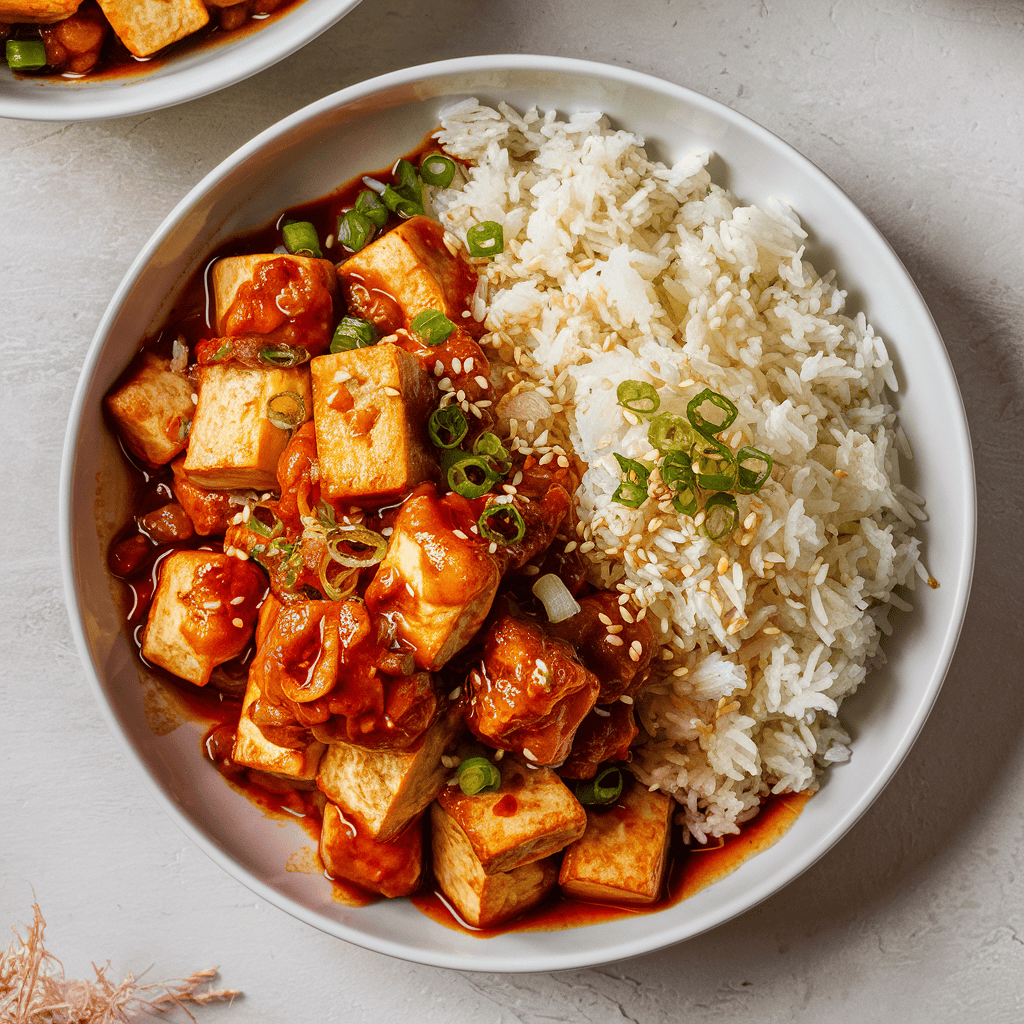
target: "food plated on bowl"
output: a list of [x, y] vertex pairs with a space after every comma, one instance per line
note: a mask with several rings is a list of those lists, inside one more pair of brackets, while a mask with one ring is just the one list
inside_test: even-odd
[[0, 40], [7, 69], [0, 71], [0, 116], [61, 120], [79, 120], [120, 116], [156, 109], [199, 97], [241, 80], [289, 55], [350, 11], [359, 0], [168, 0], [0, 0]]
[[[199, 760], [207, 799], [219, 767], [229, 779], [214, 802], [276, 792], [311, 826], [326, 875], [295, 885], [270, 883], [291, 910], [357, 941], [429, 962], [522, 969], [590, 962], [652, 947], [630, 915], [575, 930], [572, 952], [551, 946], [552, 898], [655, 908], [661, 942], [700, 930], [758, 898], [758, 877], [778, 878], [777, 849], [801, 850], [804, 866], [878, 788], [879, 766], [838, 815], [828, 766], [849, 758], [851, 730], [837, 712], [876, 664], [896, 587], [902, 609], [919, 573], [920, 498], [900, 482], [892, 362], [865, 317], [844, 311], [844, 293], [806, 260], [804, 232], [790, 212], [737, 202], [708, 173], [708, 134], [682, 131], [667, 162], [650, 155], [619, 109], [613, 125], [585, 99], [588, 65], [569, 96], [537, 67], [510, 70], [509, 100], [477, 103], [469, 81], [443, 69], [414, 81], [433, 95], [397, 105], [384, 88], [378, 110], [400, 112], [391, 149], [318, 190], [285, 196], [272, 182], [289, 162], [263, 170], [269, 195], [240, 222], [219, 221], [202, 249], [178, 257], [173, 293], [149, 314], [151, 345], [102, 393], [125, 446], [150, 478], [129, 531], [107, 530], [117, 574], [134, 584], [133, 630], [145, 661], [233, 698], [220, 723], [189, 726], [195, 750], [175, 742], [173, 759]], [[773, 848], [683, 903], [665, 899], [667, 878], [746, 828], [769, 798], [812, 791], [829, 782]], [[294, 146], [308, 130], [339, 143], [353, 130], [342, 102], [296, 120]], [[234, 851], [254, 825], [246, 822], [209, 838]], [[273, 863], [274, 836], [241, 861]], [[456, 927], [513, 929], [482, 942]], [[405, 898], [351, 908], [368, 891]], [[195, 796], [178, 792], [170, 798], [193, 817]], [[804, 822], [813, 816], [817, 843], [808, 854]], [[304, 185], [329, 182], [330, 158]], [[435, 887], [455, 918], [423, 896]], [[133, 656], [122, 634], [117, 659]]]

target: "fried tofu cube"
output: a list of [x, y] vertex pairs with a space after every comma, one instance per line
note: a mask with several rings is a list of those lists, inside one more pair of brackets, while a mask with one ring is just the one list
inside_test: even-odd
[[9, 23], [25, 23], [52, 24], [67, 18], [76, 13], [83, 0], [0, 0], [0, 22]]
[[410, 327], [413, 318], [425, 309], [432, 308], [441, 311], [456, 325], [466, 325], [472, 322], [466, 314], [477, 283], [477, 271], [460, 255], [451, 253], [444, 243], [444, 230], [441, 225], [427, 217], [415, 216], [382, 235], [338, 266], [337, 275], [348, 309], [377, 325], [384, 334]]
[[374, 614], [388, 613], [396, 629], [396, 637], [411, 645], [419, 668], [433, 671], [442, 666], [475, 635], [489, 612], [500, 581], [500, 570], [481, 540], [464, 534], [458, 537], [449, 506], [439, 501], [431, 485], [424, 485], [407, 498], [396, 517], [386, 553], [364, 595], [367, 607]]
[[587, 822], [586, 812], [555, 772], [548, 768], [534, 768], [513, 756], [506, 756], [499, 764], [502, 782], [497, 790], [468, 796], [458, 786], [447, 787], [438, 795], [438, 803], [465, 835], [485, 874], [511, 871], [520, 866], [555, 854], [583, 835]]
[[262, 571], [252, 563], [217, 552], [179, 549], [163, 560], [143, 636], [142, 654], [145, 659], [198, 686], [206, 685], [214, 667], [240, 655], [253, 636], [259, 607], [268, 586]]
[[209, 490], [198, 486], [190, 481], [184, 470], [185, 457], [181, 455], [172, 461], [173, 480], [172, 489], [175, 497], [191, 520], [196, 533], [201, 536], [220, 535], [225, 533], [229, 525], [229, 519], [239, 512], [239, 506], [231, 503], [230, 492]]
[[264, 369], [246, 367], [236, 363], [205, 365], [199, 371], [200, 387], [198, 401], [182, 469], [189, 480], [199, 486], [214, 490], [250, 489], [277, 490], [277, 463], [290, 438], [290, 429], [273, 422], [275, 403], [286, 405], [288, 415], [299, 420], [294, 427], [310, 418], [312, 403], [308, 369], [303, 367]]
[[371, 347], [318, 356], [311, 363], [313, 406], [322, 491], [327, 498], [356, 500], [400, 495], [426, 479], [437, 466], [423, 428], [433, 400], [429, 378], [413, 356], [392, 344], [379, 344]]
[[148, 56], [204, 27], [209, 22], [209, 14], [203, 0], [98, 0], [99, 5], [114, 31], [130, 52], [137, 57]]
[[[237, 726], [231, 760], [247, 767], [296, 779], [313, 780], [316, 776], [326, 745], [309, 736], [307, 741], [299, 741], [297, 746], [283, 746], [268, 738], [253, 719], [254, 706], [263, 698], [263, 692], [255, 673], [250, 673]], [[296, 727], [294, 731], [299, 734], [307, 732]]]
[[194, 412], [192, 385], [186, 376], [169, 370], [170, 361], [147, 351], [142, 353], [134, 363], [126, 380], [114, 391], [106, 397], [105, 404], [126, 447], [149, 465], [164, 465], [185, 449]]
[[231, 256], [219, 259], [212, 268], [211, 279], [214, 309], [214, 327], [218, 337], [230, 337], [242, 334], [275, 335], [283, 329], [286, 335], [280, 338], [290, 344], [300, 344], [313, 354], [325, 351], [329, 345], [334, 316], [333, 297], [338, 287], [334, 264], [329, 260], [295, 255], [270, 253]]
[[389, 897], [410, 896], [419, 886], [422, 870], [422, 825], [417, 821], [389, 842], [378, 842], [371, 838], [353, 821], [346, 818], [340, 809], [328, 802], [324, 809], [319, 851], [327, 873], [331, 877], [345, 880], [370, 891]]
[[668, 856], [673, 808], [673, 798], [659, 792], [652, 792], [639, 783], [631, 782], [614, 807], [603, 811], [587, 810], [588, 824], [583, 836], [566, 849], [561, 866], [559, 882], [563, 892], [569, 896], [593, 902], [640, 906], [656, 902], [661, 895]]
[[540, 904], [555, 887], [558, 871], [556, 860], [552, 857], [532, 861], [509, 871], [487, 873], [457, 821], [436, 801], [431, 807], [431, 843], [433, 871], [439, 887], [467, 924], [480, 928], [497, 926]]
[[401, 832], [424, 811], [445, 785], [452, 772], [441, 763], [442, 755], [463, 728], [457, 706], [452, 706], [409, 748], [394, 751], [372, 750], [344, 742], [330, 744], [320, 764], [316, 784], [332, 803], [337, 804], [357, 819], [370, 837], [380, 842], [388, 841]]

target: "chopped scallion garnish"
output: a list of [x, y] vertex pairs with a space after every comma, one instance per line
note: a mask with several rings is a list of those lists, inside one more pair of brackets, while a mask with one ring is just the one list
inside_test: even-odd
[[446, 155], [434, 153], [428, 156], [420, 163], [419, 174], [422, 181], [430, 185], [440, 187], [448, 187], [454, 179], [456, 167], [454, 161]]
[[466, 436], [468, 432], [468, 423], [465, 415], [458, 405], [449, 405], [437, 409], [433, 412], [428, 421], [428, 435], [435, 446], [445, 449], [455, 449]]
[[615, 802], [620, 796], [623, 790], [624, 782], [622, 770], [610, 766], [593, 778], [579, 782], [576, 787], [576, 798], [582, 805], [607, 805]]
[[515, 544], [525, 536], [526, 526], [521, 514], [512, 504], [492, 504], [483, 510], [478, 519], [477, 526], [482, 537], [487, 541], [508, 545]]
[[771, 474], [773, 462], [768, 454], [751, 446], [745, 446], [736, 451], [737, 475], [736, 490], [741, 493], [756, 493]]
[[308, 361], [309, 353], [300, 346], [293, 346], [283, 343], [277, 343], [261, 347], [258, 354], [258, 359], [260, 363], [280, 368], [287, 368], [300, 365]]
[[429, 346], [435, 347], [445, 342], [455, 328], [455, 324], [441, 311], [433, 308], [426, 308], [412, 318], [411, 325], [412, 330], [420, 340]]
[[376, 193], [369, 189], [364, 189], [358, 194], [353, 208], [365, 217], [378, 229], [383, 228], [387, 223], [389, 212], [387, 208]]
[[500, 478], [487, 459], [482, 456], [461, 453], [459, 457], [447, 468], [446, 477], [450, 489], [463, 497], [470, 499], [481, 497], [490, 491]]
[[623, 381], [617, 386], [616, 395], [618, 404], [632, 413], [642, 416], [653, 416], [658, 410], [660, 403], [660, 399], [654, 386], [647, 382], [629, 379]]
[[372, 221], [364, 214], [353, 208], [348, 210], [338, 219], [337, 230], [338, 240], [347, 248], [353, 251], [359, 251], [371, 240], [375, 232], [375, 227]]
[[44, 43], [40, 40], [25, 40], [9, 39], [6, 43], [5, 53], [8, 66], [13, 70], [33, 70], [46, 66], [47, 61]]
[[504, 252], [503, 230], [501, 225], [494, 221], [483, 221], [468, 229], [466, 235], [467, 245], [470, 255], [474, 257], [492, 257]]
[[461, 762], [458, 768], [457, 775], [459, 785], [463, 793], [470, 796], [485, 792], [494, 792], [500, 787], [501, 779], [500, 771], [494, 763], [483, 757], [471, 757]]
[[342, 565], [351, 568], [364, 568], [378, 563], [382, 560], [387, 549], [387, 541], [381, 534], [362, 526], [351, 524], [337, 526], [327, 536], [326, 550], [330, 557]]
[[276, 393], [267, 401], [266, 410], [267, 419], [276, 427], [290, 431], [294, 430], [303, 423], [306, 417], [305, 403], [301, 395], [295, 392], [290, 391]]
[[[737, 417], [737, 407], [728, 399], [722, 395], [709, 389], [705, 389], [688, 402], [687, 417], [693, 428], [706, 437], [712, 437], [727, 429]], [[722, 414], [711, 421], [705, 417], [704, 412], [714, 410]], [[707, 405], [711, 405], [711, 410], [707, 410]]]
[[284, 246], [291, 254], [321, 257], [322, 255], [316, 230], [311, 222], [286, 220], [282, 228]]
[[330, 347], [330, 353], [336, 353], [359, 348], [370, 347], [376, 343], [378, 336], [376, 329], [369, 321], [356, 317], [346, 316], [340, 320], [335, 330]]
[[650, 469], [641, 462], [626, 458], [618, 453], [614, 453], [622, 474], [621, 480], [612, 497], [613, 501], [631, 508], [638, 508], [647, 499]]
[[733, 531], [738, 520], [738, 511], [735, 499], [732, 495], [724, 492], [719, 492], [710, 496], [704, 503], [704, 510], [705, 518], [701, 526], [702, 531], [708, 539], [715, 541], [720, 539]]

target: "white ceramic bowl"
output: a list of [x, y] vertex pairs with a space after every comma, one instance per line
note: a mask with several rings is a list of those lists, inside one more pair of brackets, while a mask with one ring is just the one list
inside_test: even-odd
[[[770, 133], [726, 107], [674, 85], [619, 68], [548, 57], [504, 56], [462, 59], [396, 72], [326, 97], [264, 132], [217, 168], [179, 204], [138, 257], [109, 306], [85, 364], [68, 430], [62, 481], [62, 539], [68, 603], [81, 653], [109, 722], [157, 797], [184, 830], [225, 869], [277, 906], [329, 933], [372, 949], [428, 964], [487, 971], [550, 971], [626, 958], [694, 936], [754, 906], [800, 874], [846, 832], [891, 779], [927, 718], [950, 661], [966, 606], [974, 553], [975, 514], [972, 458], [962, 403], [945, 349], [919, 293], [891, 249], [857, 208], [825, 175]], [[290, 855], [311, 841], [297, 826], [280, 829], [233, 791], [199, 755], [200, 728], [187, 724], [158, 737], [147, 723], [138, 666], [113, 602], [104, 560], [105, 540], [124, 517], [125, 476], [116, 443], [103, 426], [99, 403], [130, 357], [144, 325], [155, 325], [203, 255], [234, 232], [263, 224], [290, 204], [320, 196], [361, 170], [382, 166], [414, 147], [434, 125], [443, 104], [466, 95], [523, 106], [605, 110], [620, 125], [641, 132], [662, 158], [709, 146], [719, 155], [715, 171], [740, 198], [761, 203], [774, 195], [792, 203], [812, 233], [811, 256], [822, 270], [834, 265], [893, 353], [903, 385], [898, 399], [904, 426], [916, 451], [911, 484], [927, 497], [931, 518], [921, 529], [927, 565], [942, 589], [921, 588], [918, 610], [903, 620], [888, 646], [889, 662], [843, 709], [855, 737], [852, 761], [834, 768], [826, 784], [783, 839], [720, 882], [666, 911], [561, 932], [513, 933], [483, 941], [438, 925], [401, 900], [351, 910], [335, 903], [323, 878], [286, 870]]]
[[126, 76], [85, 78], [75, 80], [17, 77], [6, 68], [0, 68], [0, 117], [71, 122], [119, 117], [161, 109], [201, 97], [243, 80], [285, 58], [313, 40], [358, 5], [359, 0], [305, 0], [291, 10], [255, 29], [227, 37], [224, 41], [197, 47], [163, 61], [155, 62], [151, 69], [134, 69]]

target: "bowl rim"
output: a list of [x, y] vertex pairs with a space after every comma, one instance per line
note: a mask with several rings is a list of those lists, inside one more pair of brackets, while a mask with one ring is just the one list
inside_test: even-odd
[[[917, 286], [887, 241], [843, 190], [812, 162], [763, 126], [728, 106], [685, 87], [631, 69], [580, 59], [528, 54], [494, 54], [439, 61], [393, 71], [350, 86], [311, 103], [264, 130], [216, 166], [176, 204], [130, 266], [101, 319], [85, 359], [68, 420], [60, 477], [59, 522], [64, 589], [72, 631], [90, 684], [109, 725], [127, 757], [141, 773], [146, 787], [184, 833], [222, 868], [273, 905], [312, 926], [367, 949], [421, 964], [478, 972], [533, 973], [597, 966], [665, 948], [713, 929], [751, 909], [792, 882], [830, 850], [865, 813], [893, 777], [926, 723], [950, 666], [966, 614], [976, 549], [976, 485], [968, 422], [947, 349]], [[573, 951], [570, 943], [553, 958], [550, 953], [521, 957], [511, 964], [506, 957], [487, 955], [484, 942], [471, 962], [449, 954], [406, 949], [395, 942], [329, 920], [266, 884], [228, 856], [185, 815], [148, 771], [105, 696], [83, 627], [81, 607], [74, 580], [71, 504], [78, 432], [85, 412], [84, 399], [106, 337], [121, 306], [145, 268], [183, 215], [215, 186], [257, 152], [319, 114], [385, 90], [451, 74], [498, 70], [563, 73], [609, 79], [673, 97], [730, 123], [797, 163], [879, 242], [880, 252], [915, 294], [944, 359], [937, 368], [959, 399], [959, 408], [950, 412], [962, 431], [959, 475], [964, 487], [963, 529], [958, 536], [959, 579], [948, 581], [956, 595], [931, 680], [899, 740], [869, 785], [809, 850], [791, 859], [780, 884], [777, 874], [766, 877], [700, 920], [652, 930], [640, 939], [609, 944], [600, 954]]]
[[25, 120], [75, 122], [110, 119], [152, 112], [198, 99], [236, 84], [276, 64], [314, 40], [357, 6], [362, 0], [328, 0], [316, 6], [316, 1], [306, 0], [273, 21], [234, 40], [225, 39], [205, 52], [184, 52], [148, 74], [143, 70], [110, 78], [49, 81], [42, 79], [16, 79], [8, 71], [0, 82], [0, 117]]

